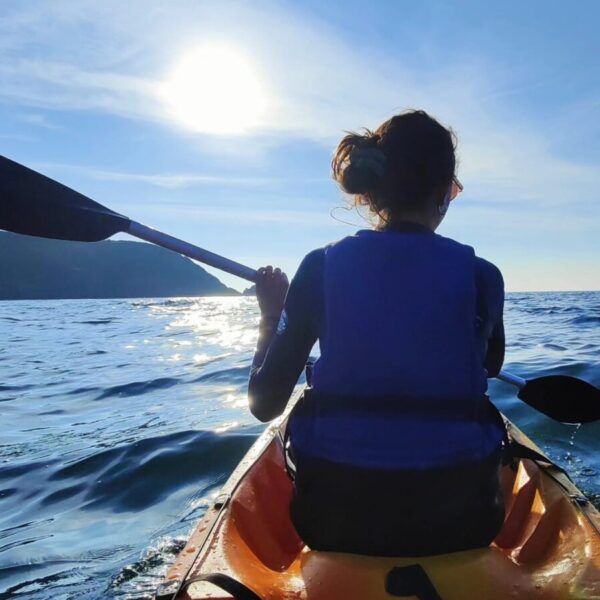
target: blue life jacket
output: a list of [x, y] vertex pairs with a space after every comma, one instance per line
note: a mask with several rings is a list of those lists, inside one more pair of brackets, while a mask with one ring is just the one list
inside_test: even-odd
[[295, 450], [306, 455], [339, 463], [377, 469], [424, 469], [482, 461], [500, 448], [504, 433], [502, 419], [486, 397], [487, 379], [481, 347], [476, 338], [476, 314], [475, 255], [472, 248], [432, 233], [365, 230], [329, 246], [325, 255], [324, 278], [325, 321], [319, 339], [321, 355], [314, 365], [312, 379], [313, 392], [295, 409], [290, 422], [290, 437]]

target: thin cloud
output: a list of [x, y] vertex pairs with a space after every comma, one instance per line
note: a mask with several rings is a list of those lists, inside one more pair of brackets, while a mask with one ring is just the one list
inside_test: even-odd
[[0, 133], [0, 139], [10, 140], [11, 141], [28, 142], [33, 142], [38, 141], [36, 137], [24, 134], [16, 133]]
[[[64, 110], [95, 111], [172, 126], [161, 100], [160, 87], [177, 58], [199, 40], [214, 39], [216, 30], [240, 42], [260, 65], [271, 100], [268, 121], [255, 133], [257, 154], [261, 148], [271, 155], [278, 151], [278, 144], [302, 139], [330, 149], [346, 129], [376, 125], [393, 111], [408, 107], [422, 107], [454, 127], [459, 135], [460, 176], [468, 186], [468, 195], [490, 209], [503, 201], [533, 218], [543, 214], [545, 224], [558, 230], [564, 213], [578, 206], [592, 221], [600, 216], [597, 190], [600, 168], [573, 156], [567, 158], [557, 150], [568, 131], [555, 125], [550, 116], [542, 129], [509, 103], [526, 78], [522, 72], [515, 74], [481, 56], [446, 65], [441, 55], [438, 69], [422, 70], [406, 56], [390, 54], [356, 41], [345, 40], [338, 30], [320, 20], [303, 14], [296, 6], [264, 2], [259, 8], [243, 3], [196, 2], [184, 0], [169, 4], [141, 1], [30, 2], [11, 9], [0, 23], [0, 48], [20, 58], [0, 65], [0, 98], [33, 106]], [[142, 174], [92, 169], [86, 175], [99, 180], [136, 182], [169, 189], [208, 185], [269, 185], [276, 180], [189, 173]], [[589, 121], [598, 109], [598, 97], [584, 99], [573, 114], [586, 109]], [[213, 147], [237, 152], [236, 139], [221, 141]], [[554, 120], [558, 126], [563, 117], [557, 113]], [[52, 20], [53, 28], [39, 26]], [[90, 35], [96, 43], [83, 43]], [[49, 49], [41, 56], [38, 47]], [[508, 218], [496, 210], [497, 218]]]
[[57, 131], [63, 128], [52, 122], [44, 115], [36, 113], [27, 114], [21, 115], [20, 119], [24, 122], [34, 126], [43, 128], [45, 129]]
[[182, 206], [171, 202], [167, 205], [159, 205], [145, 206], [146, 213], [154, 215], [158, 217], [171, 214], [175, 209], [179, 216], [189, 219], [207, 220], [225, 223], [237, 222], [242, 223], [252, 222], [259, 223], [285, 224], [298, 226], [321, 227], [330, 228], [341, 225], [323, 211], [274, 210], [254, 209], [242, 209], [236, 206], [225, 208], [220, 208], [201, 206], [196, 207]]
[[230, 186], [259, 187], [270, 185], [279, 181], [273, 178], [249, 177], [241, 177], [206, 175], [196, 174], [158, 174], [154, 175], [93, 170], [88, 173], [94, 179], [109, 181], [126, 181], [144, 183], [158, 187], [171, 189], [186, 188], [209, 185]]
[[[37, 162], [29, 166], [39, 171], [47, 173], [73, 172], [100, 181], [127, 182], [141, 183], [161, 188], [172, 189], [183, 189], [209, 185], [229, 187], [254, 187], [258, 188], [291, 183], [289, 178], [261, 177], [248, 176], [243, 177], [226, 174], [221, 175], [188, 173], [134, 173], [99, 169], [61, 163]], [[303, 179], [304, 184], [311, 181], [320, 182], [325, 180], [315, 179], [309, 180]]]
[[0, 96], [7, 100], [30, 106], [59, 110], [99, 111], [129, 118], [158, 119], [159, 115], [154, 98], [156, 91], [155, 84], [145, 79], [114, 73], [106, 73], [90, 71], [75, 65], [67, 64], [40, 59], [25, 59], [9, 64], [0, 65]]

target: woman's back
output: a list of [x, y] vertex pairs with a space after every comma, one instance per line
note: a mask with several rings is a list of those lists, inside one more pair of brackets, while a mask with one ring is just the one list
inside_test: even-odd
[[313, 384], [316, 390], [328, 393], [375, 396], [388, 395], [427, 400], [444, 399], [462, 401], [480, 397], [486, 392], [487, 382], [482, 356], [478, 356], [475, 343], [476, 327], [476, 296], [475, 257], [473, 249], [415, 226], [394, 231], [361, 231], [330, 246], [326, 249], [324, 269], [325, 327], [320, 340], [321, 357], [314, 367]]
[[323, 305], [318, 327], [321, 355], [314, 365], [312, 379], [313, 394], [319, 398], [318, 411], [314, 412], [314, 402], [294, 412], [290, 425], [291, 438], [297, 452], [347, 465], [392, 469], [422, 469], [472, 462], [488, 457], [501, 443], [503, 431], [485, 396], [487, 381], [483, 355], [476, 340], [481, 319], [478, 315], [477, 260], [472, 249], [418, 227], [408, 224], [393, 232], [362, 231], [326, 248], [323, 253], [321, 280]]
[[[455, 177], [454, 135], [425, 113], [416, 110], [393, 117], [374, 132], [347, 135], [339, 145], [333, 160], [333, 173], [343, 190], [354, 195], [357, 204], [366, 205], [377, 220], [374, 231], [361, 231], [308, 256], [292, 281], [280, 321], [284, 277], [268, 268], [262, 271], [256, 287], [263, 318], [249, 389], [250, 408], [261, 419], [280, 415], [314, 342], [318, 337], [322, 353], [313, 370], [313, 388], [295, 408], [289, 420], [289, 455], [295, 466], [295, 493], [290, 511], [301, 537], [313, 548], [374, 554], [428, 554], [471, 548], [490, 543], [502, 522], [498, 474], [504, 428], [500, 416], [486, 397], [487, 379], [500, 369], [504, 352], [502, 277], [494, 266], [476, 257], [472, 248], [434, 233], [462, 186]], [[375, 489], [380, 510], [364, 523], [364, 504], [371, 499]]]

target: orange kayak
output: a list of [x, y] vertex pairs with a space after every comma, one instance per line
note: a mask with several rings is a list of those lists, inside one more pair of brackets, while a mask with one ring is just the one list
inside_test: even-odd
[[521, 431], [507, 421], [510, 437], [533, 458], [517, 459], [514, 464], [503, 469], [506, 518], [503, 528], [493, 544], [487, 548], [430, 557], [381, 558], [310, 550], [302, 542], [291, 523], [288, 508], [292, 492], [292, 485], [285, 469], [282, 439], [283, 419], [265, 430], [230, 477], [214, 504], [203, 517], [157, 591], [157, 600], [225, 599], [374, 600], [400, 597], [421, 600], [492, 600], [525, 599], [583, 600], [600, 599], [600, 514], [559, 467], [553, 464]]

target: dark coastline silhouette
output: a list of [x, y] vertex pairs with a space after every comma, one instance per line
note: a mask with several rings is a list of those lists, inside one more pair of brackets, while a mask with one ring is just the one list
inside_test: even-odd
[[37, 238], [4, 232], [0, 232], [0, 300], [37, 299], [125, 298], [144, 297], [212, 296], [239, 295], [237, 291], [229, 288], [192, 261], [175, 253], [150, 244], [130, 241], [75, 242]]

